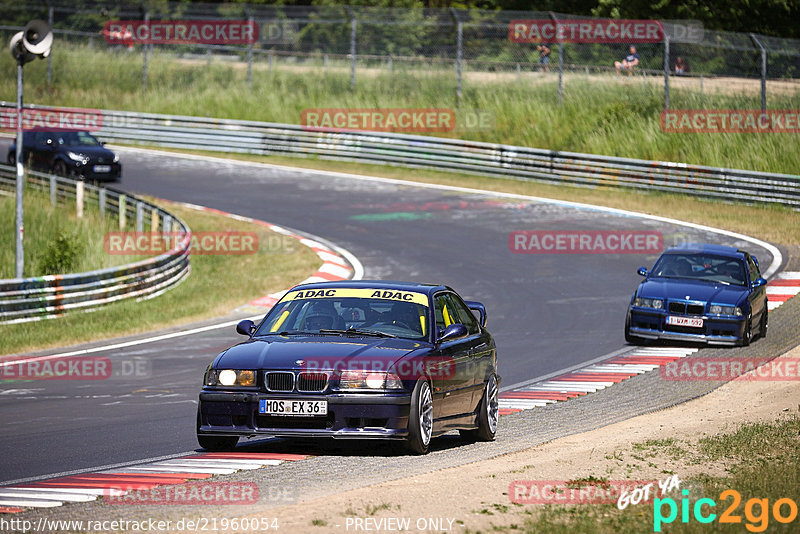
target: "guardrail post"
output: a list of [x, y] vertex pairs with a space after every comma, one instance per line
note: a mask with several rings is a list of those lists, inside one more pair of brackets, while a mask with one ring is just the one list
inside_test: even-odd
[[55, 206], [57, 201], [57, 184], [55, 175], [49, 174], [49, 179], [50, 201], [52, 206]]
[[271, 72], [272, 72], [273, 68], [273, 57], [274, 55], [272, 51], [270, 51], [268, 55], [268, 71]]
[[761, 51], [761, 106], [762, 112], [766, 112], [766, 87], [767, 65], [767, 51], [761, 42], [754, 33], [749, 33], [752, 40]]
[[669, 84], [670, 80], [669, 74], [670, 74], [669, 66], [670, 60], [670, 41], [669, 36], [666, 32], [664, 35], [664, 61], [663, 65], [664, 71], [664, 110], [670, 110], [670, 88]]
[[135, 230], [138, 232], [143, 232], [144, 226], [144, 207], [141, 201], [137, 201], [136, 206], [136, 211], [135, 209], [136, 217]]
[[153, 207], [151, 211], [151, 233], [158, 233], [159, 229], [159, 214], [157, 208]]
[[[47, 58], [47, 87], [50, 87], [52, 80], [52, 50]], [[54, 9], [51, 5], [48, 10], [48, 23], [52, 32], [53, 24]]]
[[164, 215], [162, 223], [163, 229], [163, 233], [168, 235], [171, 231], [172, 221], [172, 217], [168, 215]]
[[106, 194], [106, 189], [101, 187], [98, 191], [98, 199], [99, 209], [101, 217], [105, 217], [106, 211], [106, 201], [107, 203]]
[[118, 206], [119, 228], [120, 230], [124, 230], [126, 226], [126, 195], [120, 195], [118, 201]]
[[78, 180], [76, 183], [76, 214], [77, 218], [82, 218], [84, 209], [84, 190], [85, 182], [82, 180]]

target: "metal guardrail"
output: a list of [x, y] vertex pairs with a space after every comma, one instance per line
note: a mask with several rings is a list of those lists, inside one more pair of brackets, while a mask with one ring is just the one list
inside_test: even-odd
[[[50, 275], [20, 279], [0, 279], [0, 324], [18, 323], [56, 317], [70, 310], [86, 310], [127, 298], [152, 298], [180, 282], [189, 274], [190, 235], [188, 226], [176, 216], [141, 198], [111, 189], [56, 176], [28, 171], [26, 187], [49, 191], [51, 203], [65, 202], [72, 204], [81, 193], [84, 206], [96, 205], [102, 215], [118, 217], [120, 230], [129, 229], [132, 221], [137, 232], [147, 231], [169, 233], [180, 236], [173, 249], [163, 254], [130, 264], [81, 273]], [[16, 180], [14, 168], [0, 165], [0, 189], [14, 189]]]
[[[800, 210], [800, 176], [694, 165], [555, 151], [507, 145], [428, 136], [372, 132], [343, 132], [304, 128], [298, 125], [104, 110], [102, 128], [96, 133], [107, 141], [125, 144], [142, 144], [172, 148], [258, 154], [286, 154], [460, 172], [504, 178], [584, 186], [607, 186], [698, 195], [732, 201], [776, 203]], [[12, 104], [0, 101], [0, 114], [9, 114]], [[42, 110], [56, 108], [30, 106]]]

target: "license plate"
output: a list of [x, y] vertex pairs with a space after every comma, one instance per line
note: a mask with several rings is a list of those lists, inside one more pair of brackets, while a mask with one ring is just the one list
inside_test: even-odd
[[703, 318], [693, 318], [672, 316], [668, 316], [666, 320], [667, 324], [675, 326], [680, 326], [698, 328], [702, 328], [704, 324]]
[[106, 173], [110, 172], [111, 168], [111, 166], [107, 165], [95, 165], [94, 168], [94, 172], [99, 173]]
[[304, 416], [322, 416], [327, 415], [327, 400], [302, 400], [280, 399], [259, 399], [259, 413], [273, 415]]

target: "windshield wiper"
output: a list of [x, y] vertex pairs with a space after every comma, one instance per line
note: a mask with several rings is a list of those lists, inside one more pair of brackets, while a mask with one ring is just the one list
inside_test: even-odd
[[345, 330], [337, 329], [322, 329], [318, 332], [322, 333], [341, 334], [348, 335], [350, 334], [357, 335], [379, 337], [395, 338], [398, 336], [375, 330], [365, 329], [359, 329], [350, 327]]
[[290, 331], [284, 331], [277, 333], [270, 332], [268, 335], [278, 335], [282, 336], [301, 335], [317, 335], [325, 332], [321, 331], [311, 331], [294, 330]]

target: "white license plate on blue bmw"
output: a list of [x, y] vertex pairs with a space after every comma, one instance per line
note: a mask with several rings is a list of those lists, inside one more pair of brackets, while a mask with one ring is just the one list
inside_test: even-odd
[[269, 415], [306, 416], [322, 416], [327, 415], [327, 400], [303, 400], [281, 399], [259, 399], [259, 413]]
[[693, 318], [674, 316], [668, 316], [666, 319], [667, 324], [675, 326], [679, 326], [695, 328], [701, 328], [704, 326], [704, 322], [702, 318]]
[[94, 172], [97, 173], [106, 173], [110, 172], [111, 168], [111, 166], [107, 165], [95, 165], [94, 168]]

